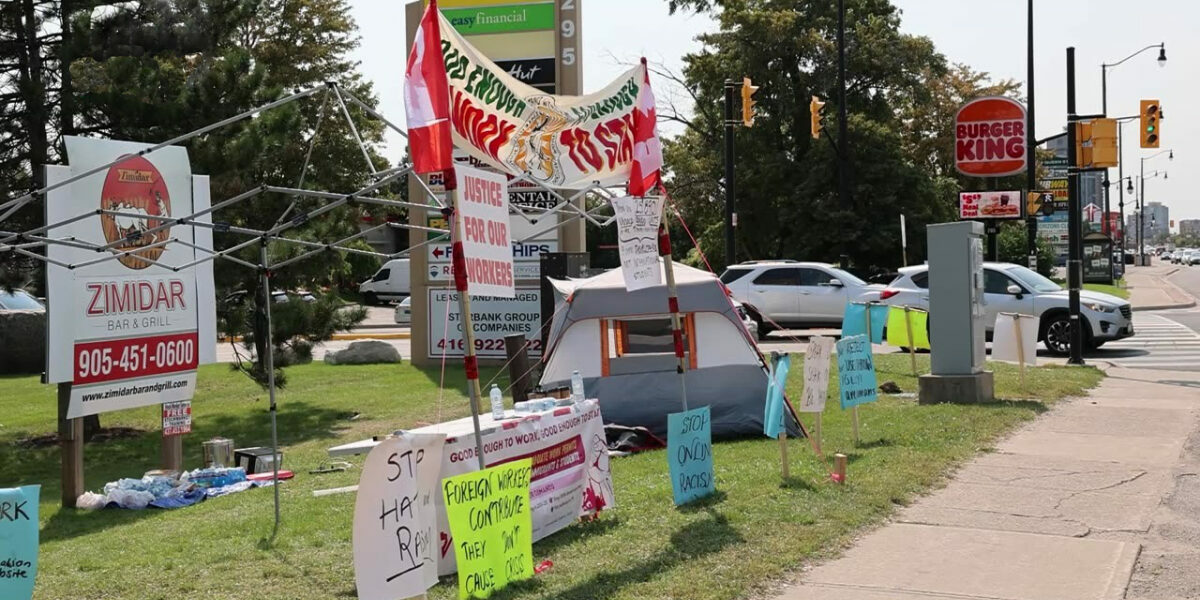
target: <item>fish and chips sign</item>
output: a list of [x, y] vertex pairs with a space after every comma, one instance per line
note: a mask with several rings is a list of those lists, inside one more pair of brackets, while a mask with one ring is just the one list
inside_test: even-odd
[[452, 132], [455, 147], [464, 150], [472, 157], [503, 172], [527, 174], [528, 179], [556, 188], [581, 188], [591, 185], [624, 184], [628, 179], [634, 155], [634, 111], [639, 93], [646, 81], [644, 65], [635, 66], [597, 93], [580, 96], [554, 96], [518, 81], [466, 42], [443, 15], [439, 15], [443, 54], [450, 90]]
[[994, 177], [1010, 175], [1025, 171], [1027, 164], [1027, 142], [1026, 111], [1024, 106], [1018, 102], [1004, 97], [985, 97], [972, 100], [961, 107], [955, 116], [955, 162], [957, 170], [964, 175], [976, 177]]

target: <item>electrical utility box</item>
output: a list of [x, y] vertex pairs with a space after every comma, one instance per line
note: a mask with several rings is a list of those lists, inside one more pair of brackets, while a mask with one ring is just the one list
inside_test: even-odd
[[932, 373], [919, 379], [919, 401], [924, 404], [946, 402], [974, 402], [991, 401], [994, 397], [994, 383], [992, 373], [984, 370], [986, 322], [983, 261], [984, 227], [980, 222], [962, 221], [927, 226], [929, 278], [929, 314]]

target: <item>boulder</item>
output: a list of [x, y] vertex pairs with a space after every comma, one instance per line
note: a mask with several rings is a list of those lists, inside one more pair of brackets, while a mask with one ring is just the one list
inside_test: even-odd
[[0, 311], [0, 374], [35, 374], [44, 372], [45, 362], [46, 311], [14, 310], [12, 311]]
[[402, 359], [397, 349], [389, 343], [380, 340], [366, 339], [352, 342], [346, 349], [334, 352], [327, 352], [324, 357], [325, 363], [333, 365], [395, 363], [400, 363]]

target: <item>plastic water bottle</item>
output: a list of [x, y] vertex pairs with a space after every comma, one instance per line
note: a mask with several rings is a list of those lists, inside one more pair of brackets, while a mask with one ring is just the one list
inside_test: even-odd
[[578, 370], [574, 370], [571, 379], [571, 399], [573, 403], [578, 404], [584, 401], [585, 397], [584, 386], [582, 376]]
[[502, 393], [498, 386], [493, 384], [490, 391], [490, 398], [492, 413], [493, 420], [500, 420], [505, 418]]

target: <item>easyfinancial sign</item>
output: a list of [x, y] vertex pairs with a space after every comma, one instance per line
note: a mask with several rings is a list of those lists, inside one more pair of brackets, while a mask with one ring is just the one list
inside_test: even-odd
[[1013, 100], [1002, 97], [985, 97], [970, 101], [959, 109], [955, 118], [955, 161], [957, 170], [966, 176], [987, 177], [1005, 176], [1022, 172], [1026, 167], [1026, 114], [1024, 106]]
[[475, 35], [497, 33], [507, 33], [527, 31], [554, 31], [555, 7], [552, 1], [533, 4], [478, 7], [457, 9], [441, 7], [441, 12], [460, 34], [467, 35]]
[[50, 193], [46, 205], [46, 220], [50, 237], [76, 239], [82, 246], [49, 245], [47, 270], [49, 306], [47, 380], [54, 383], [72, 382], [68, 419], [151, 404], [190, 400], [195, 392], [197, 364], [215, 362], [215, 299], [211, 262], [192, 264], [212, 251], [211, 230], [176, 224], [170, 220], [209, 207], [207, 178], [192, 178], [186, 149], [172, 146], [145, 155], [145, 144], [73, 137], [65, 138], [70, 167], [47, 167], [50, 184], [124, 158], [120, 163]]

